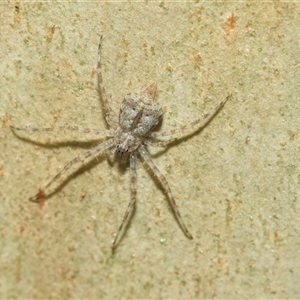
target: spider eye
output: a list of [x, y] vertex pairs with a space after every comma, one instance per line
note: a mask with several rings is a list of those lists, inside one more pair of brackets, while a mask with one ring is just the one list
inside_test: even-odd
[[128, 149], [126, 148], [121, 147], [123, 146], [117, 145], [117, 152], [121, 154], [124, 154], [128, 152]]

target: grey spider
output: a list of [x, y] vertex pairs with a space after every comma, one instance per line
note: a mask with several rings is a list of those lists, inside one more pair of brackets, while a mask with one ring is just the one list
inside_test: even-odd
[[161, 108], [156, 101], [157, 84], [153, 83], [149, 86], [140, 94], [136, 93], [127, 94], [124, 99], [121, 105], [119, 115], [116, 114], [111, 107], [103, 84], [101, 58], [102, 38], [101, 36], [98, 48], [98, 55], [97, 70], [99, 94], [103, 104], [105, 116], [109, 129], [105, 130], [92, 129], [79, 126], [70, 125], [47, 128], [35, 128], [30, 126], [22, 127], [9, 126], [14, 130], [23, 130], [31, 132], [36, 131], [74, 131], [99, 135], [108, 139], [88, 151], [82, 153], [67, 163], [61, 171], [57, 174], [29, 200], [40, 202], [48, 193], [50, 186], [65, 174], [75, 163], [79, 162], [84, 163], [88, 158], [95, 157], [109, 149], [114, 156], [115, 160], [122, 162], [129, 159], [129, 163], [131, 176], [131, 198], [122, 221], [117, 232], [112, 244], [113, 251], [119, 243], [129, 222], [136, 203], [137, 196], [137, 175], [136, 170], [138, 154], [152, 171], [165, 191], [176, 219], [187, 238], [192, 239], [192, 237], [184, 223], [176, 204], [168, 183], [165, 177], [154, 164], [147, 150], [147, 146], [154, 146], [163, 147], [180, 138], [191, 128], [195, 128], [193, 132], [198, 130], [224, 105], [231, 95], [229, 95], [209, 112], [205, 114], [200, 118], [183, 126], [164, 133], [153, 131], [162, 118], [163, 112]]

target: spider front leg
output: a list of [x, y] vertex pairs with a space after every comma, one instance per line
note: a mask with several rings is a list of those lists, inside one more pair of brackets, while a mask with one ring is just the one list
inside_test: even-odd
[[105, 116], [106, 122], [107, 120], [108, 125], [115, 128], [118, 123], [118, 117], [111, 107], [107, 97], [103, 82], [102, 73], [102, 64], [101, 60], [102, 42], [103, 37], [101, 35], [100, 37], [100, 41], [98, 47], [98, 56], [97, 69], [98, 83], [98, 87], [101, 98], [103, 104]]
[[137, 184], [137, 176], [136, 169], [137, 157], [135, 152], [134, 152], [130, 154], [130, 163], [131, 183], [131, 199], [127, 208], [124, 216], [117, 233], [112, 245], [112, 251], [114, 252], [115, 249], [120, 241], [125, 230], [130, 220], [130, 218], [135, 207], [137, 190], [136, 186]]
[[[162, 147], [163, 147], [187, 134], [186, 132], [190, 130], [192, 128], [197, 128], [193, 131], [196, 131], [202, 127], [221, 109], [232, 95], [231, 92], [226, 98], [217, 105], [209, 112], [205, 114], [200, 118], [195, 120], [194, 121], [187, 124], [179, 127], [170, 131], [170, 132], [161, 133], [155, 132], [150, 134], [149, 137], [154, 139], [154, 141], [148, 140], [146, 142], [147, 145]], [[169, 139], [163, 140], [161, 139], [165, 137]]]
[[30, 201], [39, 202], [41, 198], [44, 198], [51, 185], [64, 175], [72, 166], [78, 162], [84, 163], [88, 158], [94, 155], [95, 156], [102, 152], [103, 151], [113, 146], [113, 141], [114, 140], [110, 139], [106, 141], [91, 149], [87, 151], [82, 153], [66, 164], [64, 168], [58, 173], [42, 188], [40, 188], [37, 194], [30, 198]]
[[139, 149], [139, 152], [143, 159], [157, 178], [165, 191], [167, 192], [168, 197], [171, 207], [180, 226], [185, 235], [190, 239], [193, 239], [192, 235], [189, 232], [187, 228], [184, 223], [175, 201], [168, 183], [165, 177], [159, 170], [155, 165], [149, 155], [145, 147], [141, 145]]

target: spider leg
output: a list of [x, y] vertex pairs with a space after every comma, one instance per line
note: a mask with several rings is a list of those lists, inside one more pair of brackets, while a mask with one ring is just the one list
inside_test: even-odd
[[109, 137], [113, 136], [114, 132], [111, 130], [101, 130], [92, 128], [87, 128], [82, 126], [72, 125], [57, 126], [53, 127], [42, 128], [32, 127], [31, 125], [27, 125], [24, 127], [16, 127], [11, 125], [10, 128], [13, 130], [23, 131], [34, 132], [34, 131], [39, 132], [49, 132], [72, 131], [76, 131], [80, 133], [93, 134], [97, 136], [104, 137]]
[[116, 127], [118, 120], [117, 114], [115, 113], [111, 107], [107, 97], [103, 82], [102, 73], [101, 53], [102, 47], [102, 41], [103, 37], [101, 35], [100, 37], [100, 41], [98, 47], [98, 56], [97, 69], [98, 83], [98, 87], [100, 95], [104, 108], [105, 118], [109, 126], [114, 127]]
[[130, 220], [130, 218], [135, 207], [137, 190], [136, 186], [137, 184], [137, 178], [136, 167], [137, 157], [135, 152], [134, 152], [130, 154], [130, 162], [131, 182], [131, 199], [129, 203], [126, 211], [122, 221], [120, 225], [116, 236], [113, 242], [112, 247], [112, 251], [114, 251], [120, 241], [127, 226]]
[[[145, 142], [148, 145], [154, 146], [163, 147], [172, 142], [178, 139], [184, 135], [187, 131], [196, 126], [197, 126], [196, 130], [197, 130], [204, 126], [212, 116], [214, 116], [217, 111], [223, 107], [228, 100], [232, 95], [231, 92], [226, 98], [217, 105], [209, 112], [205, 114], [200, 118], [178, 128], [174, 129], [169, 132], [161, 133], [157, 133], [155, 132], [150, 134], [149, 137], [157, 140], [158, 141], [153, 141], [149, 140]], [[169, 140], [163, 140], [161, 139], [165, 137], [169, 138], [167, 139]]]
[[149, 155], [146, 149], [142, 144], [139, 149], [139, 152], [143, 159], [152, 171], [159, 181], [163, 188], [167, 193], [171, 207], [180, 226], [185, 235], [190, 239], [192, 239], [193, 238], [186, 227], [184, 223], [173, 196], [171, 190], [167, 181], [165, 177], [159, 170], [155, 165]]
[[53, 177], [43, 188], [39, 189], [38, 193], [30, 198], [30, 201], [38, 202], [42, 198], [46, 196], [47, 191], [51, 185], [65, 174], [75, 163], [80, 162], [84, 163], [88, 158], [94, 155], [96, 155], [114, 145], [113, 139], [110, 139], [106, 141], [91, 149], [87, 151], [82, 153], [67, 163], [62, 170]]

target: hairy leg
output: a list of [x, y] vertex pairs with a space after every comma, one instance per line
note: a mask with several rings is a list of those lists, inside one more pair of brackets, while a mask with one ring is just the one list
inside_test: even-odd
[[103, 38], [101, 35], [98, 50], [98, 56], [97, 69], [98, 83], [98, 87], [103, 105], [104, 106], [105, 118], [110, 127], [116, 127], [116, 126], [118, 122], [118, 118], [116, 114], [111, 107], [109, 101], [108, 97], [107, 97], [103, 82], [102, 73], [101, 53], [102, 47], [102, 42]]
[[161, 184], [163, 188], [167, 193], [171, 207], [180, 226], [184, 233], [188, 238], [192, 239], [192, 237], [184, 223], [173, 196], [168, 183], [165, 177], [154, 164], [147, 151], [144, 146], [140, 146], [139, 151], [140, 154], [145, 162], [157, 178]]
[[137, 186], [137, 178], [136, 167], [137, 157], [135, 152], [134, 152], [130, 154], [130, 162], [131, 182], [131, 199], [127, 208], [124, 216], [112, 245], [112, 250], [114, 251], [122, 237], [123, 234], [130, 220], [130, 218], [135, 207], [137, 190], [136, 184]]
[[71, 131], [75, 131], [81, 133], [89, 134], [93, 134], [100, 137], [100, 138], [105, 137], [112, 137], [114, 133], [114, 131], [112, 130], [102, 130], [91, 128], [87, 128], [82, 126], [72, 125], [67, 125], [51, 127], [43, 128], [32, 127], [31, 125], [27, 125], [24, 127], [20, 127], [12, 126], [11, 124], [10, 128], [13, 130], [21, 131], [36, 132], [52, 132]]
[[[148, 145], [153, 146], [163, 147], [172, 142], [182, 137], [187, 134], [189, 133], [186, 133], [192, 129], [195, 131], [199, 129], [204, 126], [211, 117], [214, 116], [217, 111], [222, 108], [231, 96], [231, 94], [230, 94], [222, 101], [209, 112], [205, 114], [200, 118], [178, 128], [174, 129], [169, 132], [161, 133], [155, 132], [149, 135], [149, 138], [153, 138], [155, 140], [153, 141], [149, 140], [144, 142]], [[160, 140], [163, 138], [167, 138], [167, 140]]]
[[63, 169], [52, 178], [43, 188], [39, 189], [38, 193], [29, 199], [32, 201], [40, 202], [38, 201], [47, 194], [47, 191], [52, 184], [60, 178], [75, 164], [79, 162], [83, 163], [90, 157], [94, 155], [94, 156], [107, 149], [113, 146], [113, 139], [110, 139], [89, 150], [80, 154], [65, 165]]

